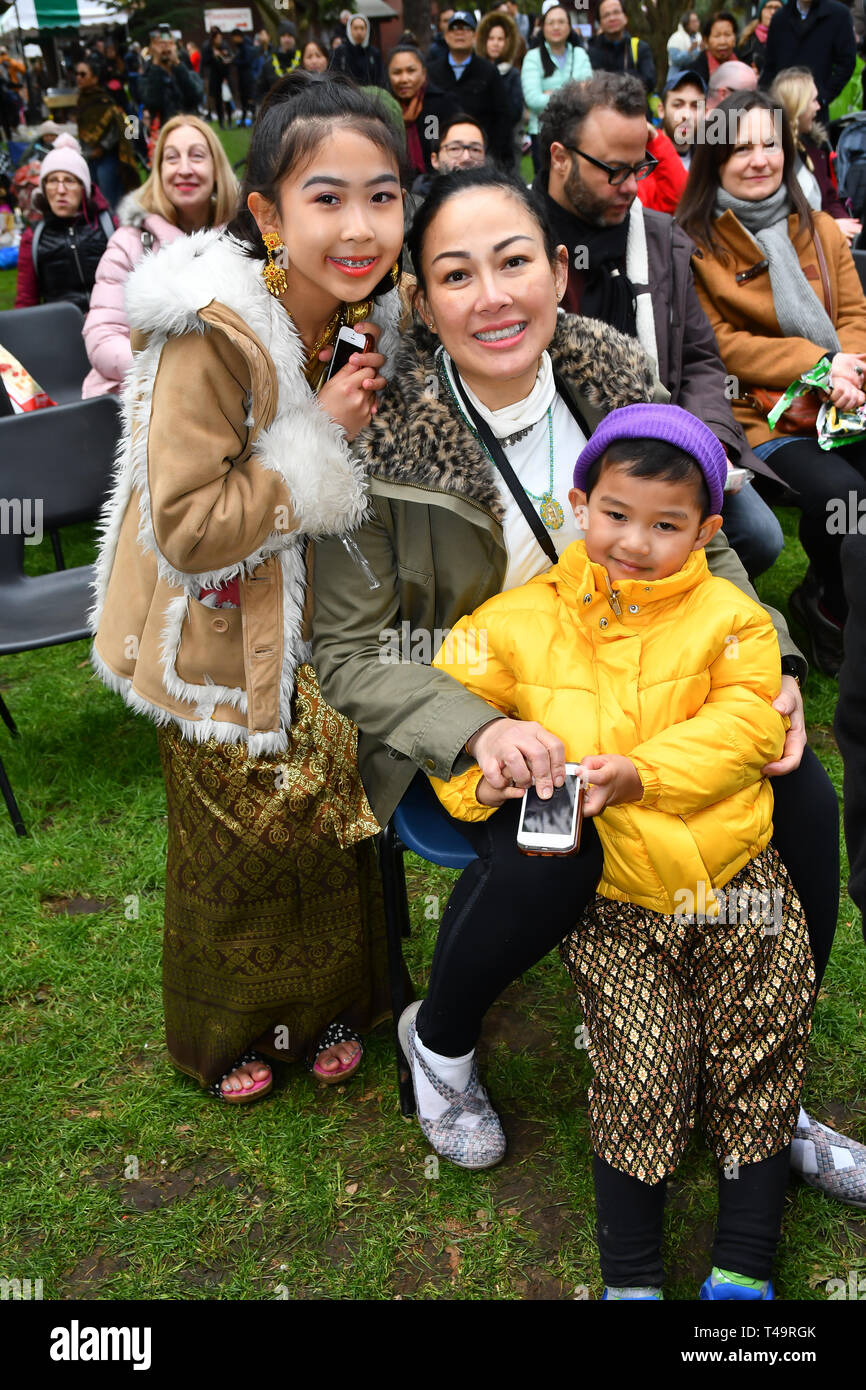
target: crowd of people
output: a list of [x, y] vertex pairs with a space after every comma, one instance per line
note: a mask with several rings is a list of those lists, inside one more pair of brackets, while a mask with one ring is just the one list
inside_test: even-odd
[[[390, 1014], [382, 893], [372, 844], [416, 778], [427, 782], [476, 855], [454, 886], [439, 927], [427, 993], [395, 1020], [413, 1081], [420, 1127], [437, 1156], [474, 1170], [500, 1162], [508, 1139], [479, 1076], [475, 1050], [487, 1010], [513, 980], [557, 947], [577, 995], [593, 1071], [588, 1110], [605, 1299], [660, 1300], [665, 1190], [697, 1121], [719, 1166], [718, 1221], [703, 1300], [768, 1300], [790, 1170], [837, 1201], [866, 1207], [866, 1145], [822, 1126], [800, 1105], [813, 1005], [831, 954], [841, 892], [837, 793], [806, 738], [801, 690], [811, 665], [840, 682], [837, 717], [853, 900], [866, 911], [865, 543], [855, 523], [866, 503], [866, 300], [852, 254], [862, 225], [837, 185], [826, 116], [854, 70], [858, 45], [849, 11], [837, 0], [768, 0], [744, 33], [731, 13], [681, 16], [663, 77], [619, 0], [601, 0], [588, 43], [567, 5], [550, 0], [530, 19], [511, 0], [486, 14], [442, 8], [429, 42], [407, 32], [383, 57], [365, 17], [344, 12], [336, 38], [210, 33], [201, 51], [158, 32], [135, 70], [110, 53], [77, 58], [78, 138], [42, 128], [32, 219], [20, 242], [17, 304], [69, 299], [85, 310], [86, 396], [117, 394], [124, 438], [96, 559], [93, 664], [107, 686], [156, 724], [168, 809], [163, 982], [168, 1049], [175, 1063], [225, 1105], [255, 1101], [272, 1091], [275, 1061], [299, 1060], [323, 1084], [347, 1081], [361, 1066], [364, 1033]], [[576, 853], [525, 855], [517, 841], [528, 788], [552, 806], [572, 776], [583, 782], [583, 833]], [[796, 507], [807, 570], [787, 599], [809, 656], [751, 586], [782, 554], [776, 502]], [[240, 187], [213, 127], [255, 118]], [[383, 658], [383, 634], [403, 628], [431, 641], [403, 662]], [[119, 130], [134, 105], [149, 116], [143, 152]], [[344, 328], [365, 336], [337, 372], [329, 366]], [[855, 525], [831, 525], [840, 498]]]

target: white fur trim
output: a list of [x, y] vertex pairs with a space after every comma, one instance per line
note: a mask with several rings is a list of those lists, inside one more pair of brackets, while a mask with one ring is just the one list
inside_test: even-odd
[[654, 316], [649, 281], [648, 250], [642, 208], [639, 200], [635, 198], [629, 211], [626, 251], [626, 274], [631, 285], [647, 287], [637, 292], [635, 297], [636, 335], [644, 350], [652, 360], [654, 368], [658, 373], [658, 351]]

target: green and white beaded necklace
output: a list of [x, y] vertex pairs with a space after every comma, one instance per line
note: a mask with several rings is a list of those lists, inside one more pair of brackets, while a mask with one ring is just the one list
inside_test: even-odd
[[[562, 527], [565, 519], [563, 509], [553, 492], [555, 467], [552, 410], [552, 403], [546, 410], [549, 457], [549, 476], [547, 489], [541, 494], [535, 494], [524, 486], [525, 493], [536, 506], [543, 524], [548, 530], [555, 531]], [[455, 393], [441, 355], [439, 361], [440, 374], [455, 405], [463, 418], [467, 418]], [[500, 441], [503, 448], [528, 434], [534, 426], [530, 427]], [[466, 420], [495, 469], [496, 464], [487, 446], [475, 430], [471, 420]]]

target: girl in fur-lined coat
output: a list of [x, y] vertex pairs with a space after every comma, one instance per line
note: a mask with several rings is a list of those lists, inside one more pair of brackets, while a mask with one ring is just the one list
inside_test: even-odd
[[[256, 124], [238, 213], [226, 233], [205, 232], [177, 241], [131, 275], [127, 300], [136, 356], [124, 397], [125, 431], [97, 566], [93, 655], [98, 674], [134, 708], [156, 720], [167, 793], [169, 830], [163, 977], [168, 1047], [176, 1064], [228, 1102], [254, 1100], [272, 1088], [271, 1068], [262, 1057], [305, 1058], [321, 1081], [345, 1080], [361, 1062], [359, 1033], [388, 1014], [382, 909], [370, 837], [377, 829], [356, 770], [356, 728], [323, 702], [310, 661], [306, 607], [308, 534], [339, 536], [358, 523], [365, 509], [365, 480], [349, 444], [370, 420], [399, 331], [398, 263], [403, 227], [397, 139], [377, 106], [344, 79], [321, 84], [295, 73], [271, 95]], [[372, 335], [371, 345], [325, 382], [336, 331], [349, 321]]]

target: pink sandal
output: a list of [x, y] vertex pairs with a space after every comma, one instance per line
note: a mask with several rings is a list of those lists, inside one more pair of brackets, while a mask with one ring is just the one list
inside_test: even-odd
[[265, 1079], [254, 1082], [252, 1086], [235, 1092], [223, 1092], [222, 1084], [242, 1065], [252, 1063], [260, 1063], [271, 1068], [268, 1060], [255, 1050], [248, 1050], [219, 1080], [207, 1088], [208, 1093], [229, 1104], [247, 1103], [265, 1096], [273, 1087], [273, 1072]]
[[[316, 1045], [314, 1062], [308, 1064], [308, 1068], [321, 1084], [330, 1084], [341, 1083], [349, 1079], [359, 1068], [363, 1055], [362, 1041], [359, 1034], [342, 1023], [334, 1022], [328, 1026]], [[320, 1067], [318, 1059], [320, 1054], [342, 1042], [358, 1042], [359, 1050], [349, 1062], [341, 1062], [336, 1070], [326, 1070]]]

